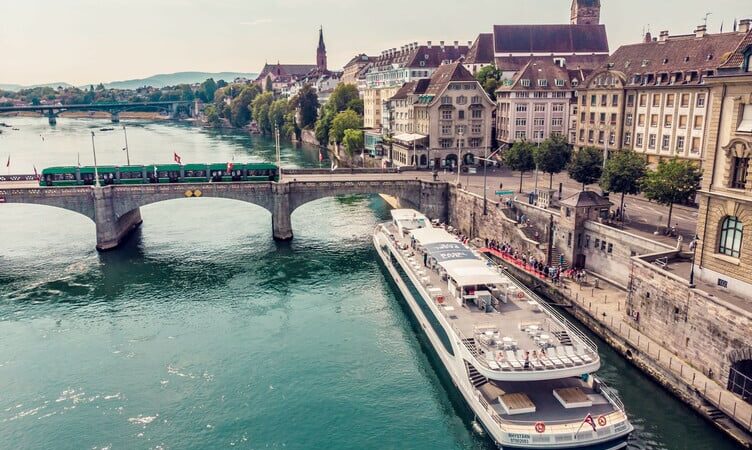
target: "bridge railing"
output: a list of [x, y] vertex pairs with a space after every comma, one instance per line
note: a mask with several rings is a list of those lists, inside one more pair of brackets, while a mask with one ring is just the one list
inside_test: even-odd
[[30, 181], [37, 181], [37, 176], [33, 174], [15, 174], [11, 175], [0, 175], [0, 182], [9, 182]]
[[312, 168], [282, 168], [283, 175], [310, 175], [333, 174], [392, 174], [401, 173], [400, 169], [392, 167], [390, 168], [337, 168], [336, 170]]

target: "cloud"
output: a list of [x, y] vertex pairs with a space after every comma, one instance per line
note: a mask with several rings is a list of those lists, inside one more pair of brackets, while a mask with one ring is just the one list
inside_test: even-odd
[[250, 21], [248, 21], [240, 22], [240, 25], [247, 26], [254, 26], [262, 24], [271, 23], [273, 19], [267, 18], [259, 18], [261, 19], [257, 19]]

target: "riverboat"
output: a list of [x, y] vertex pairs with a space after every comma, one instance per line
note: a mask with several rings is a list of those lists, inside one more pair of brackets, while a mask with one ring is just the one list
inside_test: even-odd
[[169, 164], [121, 166], [98, 166], [96, 169], [92, 166], [77, 167], [73, 166], [44, 168], [39, 178], [39, 185], [43, 187], [62, 186], [91, 185], [95, 184], [95, 173], [98, 173], [101, 185], [136, 184], [216, 182], [260, 182], [279, 181], [279, 169], [275, 164], [265, 163], [232, 164], [224, 163], [217, 163], [211, 164], [201, 163], [199, 164]]
[[569, 449], [614, 450], [624, 448], [633, 429], [618, 394], [593, 374], [601, 367], [596, 344], [515, 278], [443, 228], [433, 226], [427, 218], [414, 210], [398, 209], [392, 211], [392, 220], [375, 228], [373, 243], [380, 258], [458, 389], [479, 423], [499, 449]]

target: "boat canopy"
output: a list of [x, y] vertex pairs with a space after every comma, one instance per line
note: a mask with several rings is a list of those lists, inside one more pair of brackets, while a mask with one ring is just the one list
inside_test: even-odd
[[414, 230], [411, 233], [413, 238], [423, 247], [430, 244], [438, 243], [457, 242], [455, 237], [441, 228], [424, 228], [420, 229]]
[[431, 224], [428, 218], [424, 215], [415, 210], [409, 209], [396, 209], [391, 211], [392, 218], [394, 223], [403, 234], [407, 230], [411, 230], [425, 228], [431, 228]]
[[481, 285], [500, 284], [506, 281], [504, 276], [487, 266], [485, 262], [476, 258], [475, 260], [451, 260], [439, 264], [446, 270], [448, 276], [453, 279], [458, 286], [472, 286]]
[[442, 242], [423, 245], [423, 248], [428, 255], [439, 263], [447, 261], [458, 260], [478, 260], [478, 257], [469, 249], [463, 245], [455, 241], [456, 242]]

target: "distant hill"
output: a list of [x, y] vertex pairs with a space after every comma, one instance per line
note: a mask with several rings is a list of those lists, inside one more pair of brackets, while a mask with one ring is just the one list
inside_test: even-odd
[[30, 85], [8, 84], [0, 84], [0, 90], [11, 91], [15, 92], [19, 91], [23, 89], [27, 89], [39, 87], [48, 87], [57, 88], [59, 85], [65, 88], [73, 86], [68, 83], [62, 82], [56, 82], [54, 83], [50, 83]]
[[253, 79], [258, 75], [254, 73], [224, 72], [215, 73], [201, 72], [176, 72], [178, 73], [156, 75], [146, 78], [111, 82], [105, 83], [105, 87], [119, 89], [134, 89], [146, 86], [151, 86], [157, 88], [161, 88], [167, 86], [173, 86], [179, 84], [190, 84], [202, 82], [209, 78], [214, 78], [215, 81], [222, 79], [229, 82], [239, 77]]

